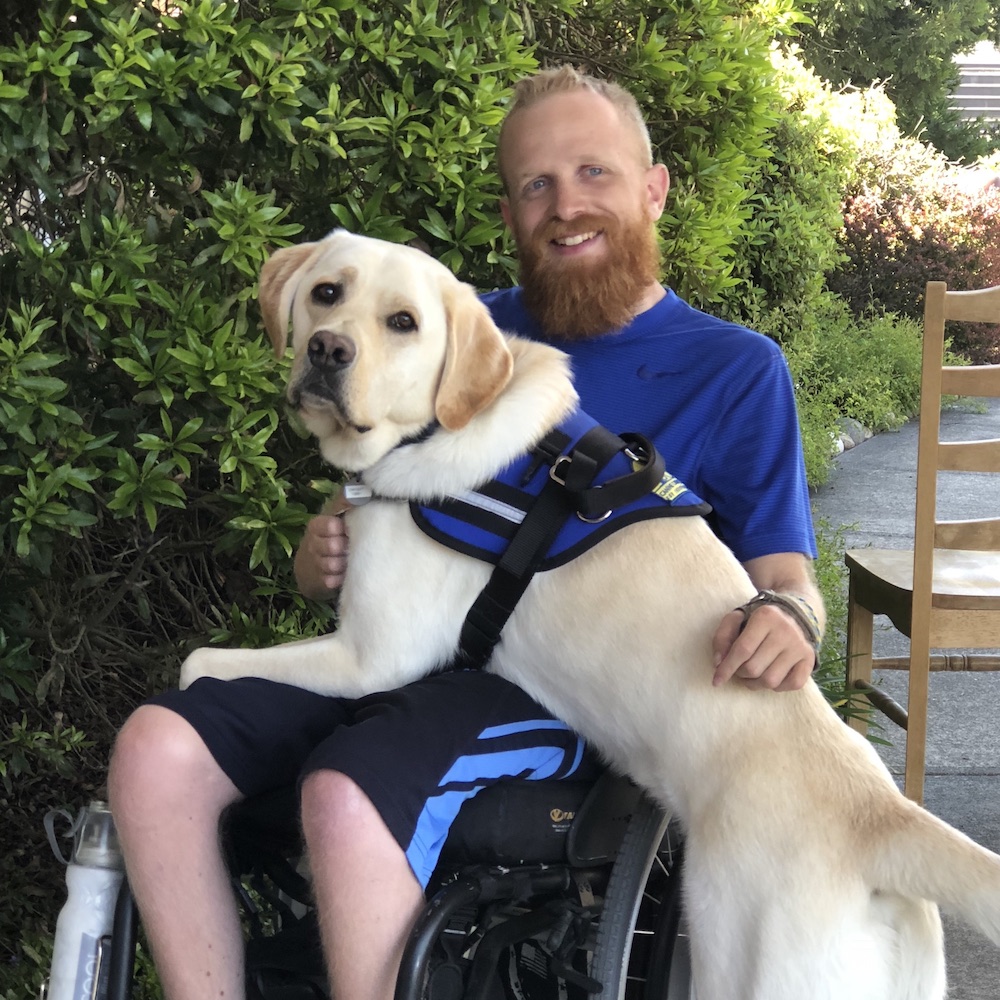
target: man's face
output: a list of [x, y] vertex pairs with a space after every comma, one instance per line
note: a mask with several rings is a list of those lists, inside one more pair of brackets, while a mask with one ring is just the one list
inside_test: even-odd
[[505, 128], [501, 165], [510, 192], [500, 209], [517, 242], [526, 304], [548, 335], [573, 339], [616, 331], [660, 297], [659, 260], [653, 223], [662, 212], [669, 181], [663, 165], [644, 167], [644, 152], [637, 132], [609, 101], [588, 89], [552, 95], [511, 117]]

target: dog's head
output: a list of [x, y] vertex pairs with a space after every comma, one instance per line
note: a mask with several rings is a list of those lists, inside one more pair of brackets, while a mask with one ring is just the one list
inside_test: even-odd
[[278, 357], [284, 355], [290, 318], [294, 359], [286, 395], [318, 440], [324, 457], [339, 468], [355, 472], [369, 467], [395, 446], [436, 420], [447, 430], [459, 430], [498, 396], [510, 378], [513, 361], [505, 339], [472, 289], [457, 280], [448, 269], [417, 249], [335, 231], [323, 240], [279, 250], [266, 263], [261, 274], [259, 295], [264, 322]]

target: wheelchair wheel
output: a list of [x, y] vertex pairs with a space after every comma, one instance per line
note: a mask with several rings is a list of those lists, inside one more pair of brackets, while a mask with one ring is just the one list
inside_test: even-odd
[[604, 984], [601, 1000], [694, 1000], [686, 932], [681, 907], [680, 878], [683, 846], [679, 831], [657, 805], [643, 797], [632, 816], [608, 883], [591, 966], [591, 975]]

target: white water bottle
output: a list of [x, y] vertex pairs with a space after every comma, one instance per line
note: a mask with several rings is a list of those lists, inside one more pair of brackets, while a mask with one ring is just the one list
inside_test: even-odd
[[123, 879], [123, 862], [111, 814], [106, 802], [94, 801], [80, 811], [67, 836], [73, 836], [74, 846], [68, 862], [56, 844], [53, 824], [57, 815], [72, 819], [65, 811], [55, 810], [46, 815], [45, 823], [53, 849], [58, 857], [67, 864], [68, 898], [57, 920], [52, 965], [46, 1000], [98, 1000], [106, 995], [111, 935], [118, 892]]

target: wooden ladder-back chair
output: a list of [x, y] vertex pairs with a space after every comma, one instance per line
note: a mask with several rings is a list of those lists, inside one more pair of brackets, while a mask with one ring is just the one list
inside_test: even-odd
[[[853, 549], [845, 553], [849, 574], [847, 659], [847, 685], [865, 694], [870, 702], [907, 730], [904, 794], [919, 802], [923, 798], [929, 678], [929, 670], [1000, 670], [1000, 656], [982, 654], [932, 655], [932, 650], [994, 650], [1000, 648], [1000, 516], [987, 516], [979, 520], [943, 521], [936, 516], [938, 471], [1000, 473], [1000, 440], [940, 442], [941, 397], [1000, 397], [1000, 365], [962, 367], [944, 365], [944, 333], [946, 320], [1000, 324], [1000, 286], [967, 292], [949, 291], [943, 282], [929, 282], [926, 290], [917, 467], [917, 484], [913, 550]], [[873, 615], [884, 614], [910, 641], [909, 657], [875, 660], [875, 668], [910, 670], [907, 712], [872, 685]], [[868, 728], [865, 719], [854, 719], [851, 724], [863, 732]], [[1000, 515], [1000, 509], [983, 513]]]

